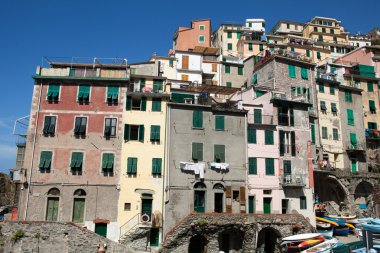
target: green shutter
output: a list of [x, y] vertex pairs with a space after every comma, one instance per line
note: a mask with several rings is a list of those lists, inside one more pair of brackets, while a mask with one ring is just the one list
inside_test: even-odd
[[137, 158], [133, 157], [128, 157], [127, 162], [127, 174], [136, 174], [137, 172]]
[[113, 169], [114, 159], [114, 154], [110, 153], [108, 155], [107, 166], [107, 170], [109, 171]]
[[125, 141], [129, 141], [130, 137], [130, 125], [126, 124], [124, 126], [124, 139]]
[[146, 97], [142, 97], [141, 100], [141, 111], [146, 111], [147, 98]]
[[226, 82], [226, 87], [227, 87], [231, 88], [232, 87], [232, 83], [230, 82]]
[[368, 92], [373, 92], [374, 91], [373, 86], [373, 82], [369, 81], [367, 81], [367, 88]]
[[113, 103], [117, 102], [118, 98], [119, 87], [117, 86], [109, 85], [107, 89], [107, 102], [113, 102]]
[[161, 174], [162, 166], [162, 159], [160, 158], [152, 158], [152, 174]]
[[289, 76], [290, 77], [292, 78], [296, 78], [296, 69], [294, 65], [289, 64], [288, 66]]
[[70, 167], [73, 169], [80, 169], [82, 165], [83, 161], [83, 153], [81, 152], [73, 152], [72, 155], [71, 164], [70, 162]]
[[161, 110], [161, 99], [156, 99], [155, 97], [152, 101], [152, 111], [156, 112], [160, 112]]
[[193, 127], [196, 128], [202, 128], [203, 126], [203, 112], [201, 111], [193, 111]]
[[73, 222], [78, 223], [83, 223], [84, 219], [84, 215], [85, 199], [83, 198], [76, 198], [74, 199], [73, 210]]
[[58, 101], [59, 98], [60, 84], [55, 83], [51, 83], [50, 85], [49, 83], [47, 94], [47, 100], [50, 101]]
[[350, 142], [353, 148], [356, 148], [357, 146], [357, 142], [358, 144], [357, 140], [356, 133], [350, 133]]
[[155, 92], [162, 91], [163, 89], [163, 81], [161, 80], [153, 80], [153, 91]]
[[322, 127], [322, 139], [328, 139], [327, 127]]
[[331, 95], [335, 95], [335, 88], [332, 86], [330, 86], [330, 93]]
[[284, 174], [286, 175], [290, 175], [292, 174], [291, 169], [291, 161], [289, 160], [284, 160], [283, 163]]
[[354, 125], [354, 117], [353, 110], [351, 109], [347, 109], [347, 113], [348, 125]]
[[224, 131], [224, 126], [225, 120], [224, 116], [218, 115], [216, 115], [215, 118], [215, 129], [219, 131]]
[[305, 68], [301, 67], [301, 78], [305, 80], [308, 80], [308, 72], [307, 68]]
[[265, 159], [266, 167], [266, 175], [273, 175], [275, 174], [274, 167], [274, 159], [272, 158], [267, 158]]
[[176, 103], [184, 103], [186, 98], [191, 98], [193, 102], [194, 100], [194, 95], [186, 94], [176, 93], [172, 93], [171, 96], [171, 100]]
[[249, 196], [249, 213], [254, 213], [254, 196]]
[[228, 74], [230, 73], [230, 66], [229, 65], [225, 65], [225, 73]]
[[321, 55], [320, 52], [317, 52], [317, 59], [321, 59]]
[[274, 132], [271, 130], [265, 130], [265, 145], [273, 145], [274, 143]]
[[40, 159], [39, 168], [42, 169], [44, 168], [45, 160], [46, 162], [46, 156], [45, 158], [46, 154], [46, 151], [42, 151], [40, 155]]
[[131, 110], [132, 104], [132, 97], [131, 96], [127, 96], [126, 103], [126, 110]]
[[252, 51], [253, 49], [252, 43], [248, 43], [248, 47], [249, 51]]
[[357, 171], [357, 160], [353, 159], [351, 161], [351, 169], [353, 173], [356, 173]]
[[192, 160], [197, 161], [203, 161], [203, 143], [192, 143]]
[[77, 100], [79, 101], [77, 102], [87, 102], [89, 101], [90, 85], [82, 84], [79, 85]]
[[338, 133], [338, 129], [334, 128], [333, 129], [333, 140], [338, 140], [339, 138]]
[[307, 98], [310, 103], [311, 94], [310, 96], [310, 88], [307, 88], [306, 92], [307, 90]]
[[313, 124], [311, 124], [311, 136], [312, 144], [315, 144], [316, 140], [315, 133], [315, 125]]
[[140, 142], [144, 142], [144, 125], [140, 125], [139, 128], [139, 137], [138, 137]]
[[301, 95], [301, 87], [299, 86], [296, 87], [297, 93], [297, 95]]
[[324, 93], [324, 85], [323, 84], [319, 84], [319, 91], [320, 93]]
[[310, 57], [310, 50], [307, 49], [306, 52], [306, 57]]
[[232, 32], [227, 32], [227, 38], [232, 38]]
[[284, 131], [281, 131], [280, 129], [279, 133], [279, 137], [280, 147], [279, 146], [280, 152], [280, 156], [283, 156], [285, 151], [285, 135]]
[[259, 44], [259, 50], [262, 51], [264, 50], [264, 48], [263, 44]]
[[292, 156], [296, 156], [296, 145], [295, 132], [291, 132], [291, 154]]
[[351, 91], [345, 91], [345, 102], [352, 102], [352, 95]]
[[262, 110], [260, 109], [254, 109], [254, 123], [257, 124], [262, 124]]
[[151, 128], [150, 140], [153, 141], [160, 141], [160, 126], [158, 125], [152, 125]]
[[109, 154], [107, 153], [103, 153], [102, 160], [102, 169], [105, 170], [107, 169], [108, 157]]
[[253, 77], [253, 84], [257, 84], [258, 82], [258, 75], [256, 72]]
[[50, 171], [52, 159], [52, 152], [50, 151], [42, 151], [45, 152], [45, 160], [44, 167], [43, 167], [45, 170]]
[[371, 112], [376, 112], [376, 110], [375, 101], [371, 100], [369, 100], [369, 107]]
[[241, 36], [241, 32], [237, 32], [236, 35], [237, 33], [237, 39], [240, 39]]
[[248, 143], [255, 144], [256, 142], [256, 129], [248, 128]]
[[243, 67], [239, 66], [238, 69], [238, 75], [243, 75]]
[[252, 175], [256, 175], [257, 173], [257, 158], [255, 157], [249, 157], [248, 160], [249, 165], [248, 172], [248, 173]]
[[214, 161], [217, 162], [224, 163], [225, 161], [225, 145], [214, 145]]
[[228, 50], [232, 50], [232, 43], [228, 43], [228, 44], [227, 47], [228, 45]]

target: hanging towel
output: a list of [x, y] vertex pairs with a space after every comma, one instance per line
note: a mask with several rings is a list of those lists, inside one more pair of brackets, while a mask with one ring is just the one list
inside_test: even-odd
[[185, 170], [189, 170], [194, 171], [194, 164], [196, 163], [188, 162], [180, 162], [180, 169]]
[[211, 164], [210, 162], [210, 167], [213, 168], [218, 169], [225, 170], [229, 169], [229, 164], [225, 163], [220, 163], [212, 162]]

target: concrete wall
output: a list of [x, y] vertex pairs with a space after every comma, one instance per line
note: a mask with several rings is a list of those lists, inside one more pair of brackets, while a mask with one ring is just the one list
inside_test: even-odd
[[[242, 64], [231, 64], [227, 62], [222, 62], [221, 69], [221, 86], [226, 86], [227, 82], [231, 82], [233, 88], [239, 88], [243, 86], [245, 81], [244, 72], [244, 65]], [[238, 67], [242, 67], [243, 69], [243, 75], [238, 75]], [[230, 73], [225, 73], [225, 66], [230, 66]]]
[[[169, 171], [166, 183], [167, 197], [165, 204], [164, 227], [166, 230], [172, 227], [184, 217], [194, 210], [194, 192], [193, 187], [195, 183], [202, 181], [206, 186], [206, 205], [205, 212], [214, 212], [214, 192], [213, 188], [216, 183], [221, 183], [224, 187], [231, 186], [233, 191], [239, 191], [241, 186], [245, 188], [246, 176], [246, 145], [245, 130], [246, 126], [244, 112], [235, 113], [226, 111], [214, 111], [208, 106], [177, 105], [171, 104], [169, 110], [170, 118], [168, 138], [168, 169]], [[203, 143], [203, 162], [206, 162], [205, 178], [202, 180], [196, 175], [188, 171], [182, 171], [180, 168], [180, 162], [192, 162], [192, 142], [198, 142]], [[214, 158], [214, 144], [218, 144], [225, 145], [226, 155], [226, 161], [229, 165], [229, 170], [225, 171], [209, 168], [208, 163], [213, 162]], [[193, 129], [192, 124], [193, 110], [203, 110], [203, 129]], [[225, 115], [225, 131], [215, 131], [215, 113]], [[239, 201], [230, 200], [232, 203], [232, 212], [240, 212], [240, 208]], [[225, 212], [226, 200], [226, 195], [224, 194], [223, 206]]]

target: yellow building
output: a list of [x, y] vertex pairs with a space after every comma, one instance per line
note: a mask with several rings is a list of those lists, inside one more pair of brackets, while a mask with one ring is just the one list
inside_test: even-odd
[[243, 26], [239, 24], [221, 24], [219, 28], [215, 31], [213, 32], [212, 37], [212, 47], [216, 47], [220, 49], [221, 56], [222, 55], [236, 56], [238, 55], [237, 46], [239, 40], [240, 40], [242, 33], [242, 28]]
[[335, 72], [337, 68], [327, 65], [327, 68], [318, 70], [316, 79], [317, 85], [316, 89], [317, 93], [317, 103], [319, 122], [319, 135], [322, 152], [319, 165], [321, 170], [325, 169], [328, 170], [333, 168], [340, 169], [344, 169], [344, 164], [343, 153], [345, 152], [342, 137], [341, 117], [339, 97], [339, 83], [337, 80]]
[[128, 89], [125, 109], [123, 114], [124, 132], [124, 140], [122, 146], [122, 152], [118, 219], [120, 228], [120, 239], [126, 238], [137, 230], [142, 228], [147, 233], [148, 243], [151, 247], [159, 246], [159, 243], [162, 239], [163, 182], [165, 163], [165, 135], [167, 102], [169, 99], [169, 93], [170, 88], [166, 84], [166, 80], [162, 77], [143, 76], [131, 75], [131, 83]]

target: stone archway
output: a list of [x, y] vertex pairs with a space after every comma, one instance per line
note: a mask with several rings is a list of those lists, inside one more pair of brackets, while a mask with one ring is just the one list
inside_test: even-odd
[[356, 204], [366, 204], [366, 202], [369, 196], [372, 195], [373, 189], [373, 185], [367, 181], [361, 181], [356, 187], [354, 193], [354, 199]]
[[236, 229], [227, 229], [220, 233], [219, 234], [218, 238], [219, 246], [219, 250], [225, 252], [225, 253], [234, 252], [241, 252], [242, 250], [244, 238], [244, 234], [241, 230], [234, 228]]
[[257, 247], [257, 252], [260, 253], [276, 253], [281, 252], [279, 243], [281, 238], [282, 237], [280, 232], [276, 229], [271, 227], [266, 227], [262, 229], [261, 229], [259, 233], [258, 232]]
[[316, 190], [316, 194], [318, 194], [319, 200], [322, 202], [333, 201], [339, 205], [341, 202], [345, 202], [349, 196], [349, 192], [347, 188], [334, 176], [330, 175], [326, 175], [319, 173], [320, 174], [315, 174], [316, 176], [315, 178], [317, 182], [316, 183], [317, 185]]
[[206, 253], [207, 251], [207, 245], [208, 241], [207, 240], [204, 236], [197, 234], [191, 237], [188, 249], [188, 253]]

